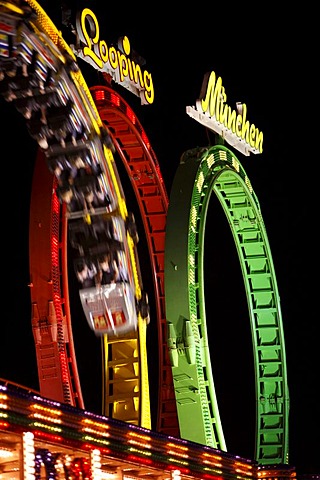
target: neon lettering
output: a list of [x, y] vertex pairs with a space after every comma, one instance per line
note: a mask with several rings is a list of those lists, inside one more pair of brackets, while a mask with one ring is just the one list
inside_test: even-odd
[[[83, 45], [82, 51], [83, 59], [99, 70], [107, 71], [117, 83], [121, 84], [140, 97], [143, 104], [151, 104], [154, 100], [154, 89], [151, 74], [145, 70], [142, 70], [140, 65], [135, 63], [130, 57], [131, 49], [130, 43], [128, 37], [124, 36], [121, 40], [118, 51], [113, 45], [108, 48], [107, 44], [104, 40], [100, 40], [100, 30], [97, 18], [90, 8], [85, 8], [81, 13], [77, 15], [76, 27], [79, 38]], [[77, 50], [76, 55], [80, 54]]]
[[247, 119], [247, 108], [246, 104], [239, 104], [236, 110], [232, 110], [227, 103], [227, 98], [225, 90], [223, 86], [221, 77], [217, 77], [214, 71], [207, 73], [204, 77], [200, 93], [200, 97], [196, 102], [196, 108], [191, 107], [187, 107], [187, 113], [194, 118], [223, 137], [226, 141], [245, 154], [249, 156], [249, 152], [256, 153], [262, 153], [263, 147], [263, 133], [258, 130], [253, 123], [251, 125]]

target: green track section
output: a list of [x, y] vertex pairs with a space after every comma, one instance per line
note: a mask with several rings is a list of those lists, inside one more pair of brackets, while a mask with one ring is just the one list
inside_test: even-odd
[[277, 283], [270, 247], [258, 200], [247, 176], [239, 161], [232, 152], [222, 145], [190, 150], [183, 154], [173, 182], [167, 215], [165, 257], [165, 295], [169, 354], [172, 368], [181, 438], [227, 451], [214, 383], [207, 334], [204, 286], [204, 237], [207, 214], [211, 193], [216, 195], [228, 220], [237, 251], [246, 293], [253, 348], [256, 402], [256, 426], [255, 459], [261, 464], [288, 464], [289, 391], [288, 393], [284, 335]]

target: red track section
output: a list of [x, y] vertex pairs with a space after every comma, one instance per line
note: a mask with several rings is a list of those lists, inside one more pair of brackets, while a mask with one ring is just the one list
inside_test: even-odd
[[[30, 269], [32, 284], [31, 294], [33, 315], [32, 321], [37, 357], [40, 391], [43, 396], [76, 406], [84, 409], [73, 343], [69, 302], [66, 253], [67, 247], [66, 224], [56, 197], [53, 193], [53, 178], [49, 172], [42, 154], [39, 154], [35, 167], [30, 216]], [[168, 199], [158, 162], [145, 133], [135, 114], [121, 96], [109, 87], [101, 86], [91, 88], [91, 92], [103, 121], [108, 127], [111, 133], [118, 153], [125, 167], [138, 203], [147, 241], [154, 285], [158, 331], [159, 377], [157, 431], [169, 435], [179, 437], [179, 429], [171, 367], [167, 351], [167, 329], [165, 313], [164, 271], [165, 233]]]
[[31, 284], [32, 318], [32, 325], [36, 351], [40, 391], [43, 396], [84, 409], [79, 379], [72, 335], [67, 276], [66, 257], [66, 221], [59, 202], [54, 192], [54, 180], [47, 167], [43, 153], [39, 150], [35, 165], [32, 190], [30, 213], [29, 242], [29, 255]]
[[178, 421], [171, 366], [167, 351], [167, 329], [165, 311], [164, 271], [165, 235], [166, 220], [168, 205], [168, 198], [158, 162], [149, 142], [146, 134], [133, 111], [118, 93], [108, 87], [97, 86], [90, 89], [102, 120], [108, 127], [112, 135], [117, 151], [123, 162], [129, 177], [138, 202], [148, 246], [153, 275], [157, 313], [159, 360], [159, 377], [157, 430], [168, 435], [179, 436]]

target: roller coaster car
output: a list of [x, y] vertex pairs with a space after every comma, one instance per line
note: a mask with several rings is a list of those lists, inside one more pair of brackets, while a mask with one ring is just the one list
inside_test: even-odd
[[[70, 240], [78, 263], [76, 273], [81, 286], [79, 292], [84, 312], [90, 327], [97, 335], [122, 336], [137, 329], [138, 317], [146, 319], [149, 313], [147, 297], [140, 294], [138, 256], [135, 248], [138, 238], [134, 217], [130, 214], [126, 220], [123, 213], [124, 196], [118, 174], [109, 151], [115, 151], [111, 134], [105, 125], [100, 125], [101, 121], [80, 75], [74, 75], [79, 69], [76, 58], [68, 53], [65, 48], [60, 49], [32, 18], [32, 9], [26, 6], [13, 20], [10, 15], [0, 13], [0, 93], [6, 101], [13, 102], [16, 108], [25, 118], [30, 136], [35, 139], [45, 154], [49, 169], [56, 177], [57, 197], [67, 205]], [[2, 2], [2, 7], [12, 10], [10, 3]]]
[[[126, 239], [128, 232], [126, 228], [126, 223], [121, 216], [99, 216], [92, 216], [92, 223], [86, 225], [82, 220], [69, 221], [69, 239], [76, 255], [74, 262], [76, 274], [82, 285], [79, 293], [83, 309], [89, 326], [97, 336], [106, 335], [112, 337], [125, 335], [137, 329], [138, 321], [138, 312], [145, 321], [149, 314], [147, 295], [142, 295], [138, 301], [130, 250]], [[109, 265], [113, 266], [110, 273]], [[107, 257], [108, 262], [104, 262]]]
[[85, 212], [94, 210], [95, 213], [105, 213], [117, 209], [117, 197], [116, 193], [109, 170], [105, 164], [102, 141], [100, 137], [96, 136], [91, 139], [86, 141], [80, 141], [76, 144], [69, 142], [63, 147], [58, 144], [51, 145], [46, 152], [46, 156], [48, 168], [56, 177], [58, 182], [57, 193], [59, 199], [61, 203], [65, 202], [67, 204], [68, 218], [79, 218], [84, 216]]
[[68, 222], [69, 238], [71, 246], [76, 250], [80, 256], [89, 257], [94, 257], [99, 258], [97, 257], [113, 250], [116, 251], [124, 249], [124, 239], [121, 227], [120, 230], [121, 235], [117, 234], [117, 230], [119, 231], [118, 223], [121, 221], [116, 217], [104, 217], [100, 215], [93, 215], [91, 218], [91, 223], [87, 224], [80, 219], [74, 219]]
[[107, 335], [110, 337], [125, 335], [137, 329], [138, 321], [134, 291], [131, 285], [126, 282], [120, 282], [80, 290], [80, 297], [83, 309], [90, 328], [92, 329], [97, 336]]

